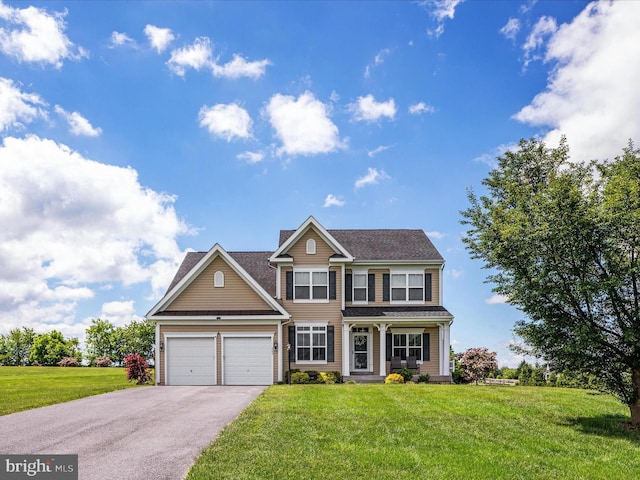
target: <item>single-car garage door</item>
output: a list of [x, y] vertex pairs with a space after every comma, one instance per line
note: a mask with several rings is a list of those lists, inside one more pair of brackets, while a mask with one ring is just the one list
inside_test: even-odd
[[215, 337], [169, 337], [167, 341], [167, 374], [166, 385], [216, 385], [215, 360]]
[[223, 337], [223, 364], [224, 384], [229, 385], [271, 385], [273, 381], [273, 358], [271, 337], [250, 337]]

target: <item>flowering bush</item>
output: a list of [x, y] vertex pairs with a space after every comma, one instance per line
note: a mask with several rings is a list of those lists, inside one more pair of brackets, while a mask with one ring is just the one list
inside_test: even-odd
[[99, 357], [96, 361], [96, 366], [99, 367], [109, 367], [113, 364], [112, 360], [108, 357]]
[[137, 384], [142, 384], [149, 383], [151, 379], [151, 375], [148, 369], [148, 364], [144, 358], [137, 353], [131, 353], [124, 357], [125, 368], [127, 371], [127, 381], [136, 381]]
[[77, 359], [73, 357], [63, 357], [58, 363], [59, 366], [64, 367], [78, 367], [79, 363]]
[[395, 373], [391, 373], [393, 374], [388, 375], [385, 380], [385, 384], [400, 384], [405, 383], [404, 378], [402, 375]]

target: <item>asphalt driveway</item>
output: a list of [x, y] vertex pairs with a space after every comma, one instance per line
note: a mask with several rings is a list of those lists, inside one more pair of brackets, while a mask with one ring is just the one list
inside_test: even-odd
[[229, 423], [267, 387], [254, 386], [162, 387], [157, 386], [117, 391], [0, 417], [0, 454], [78, 454], [79, 480], [102, 480], [113, 479], [144, 480], [157, 479], [178, 480], [183, 478], [202, 450], [216, 438], [222, 428]]

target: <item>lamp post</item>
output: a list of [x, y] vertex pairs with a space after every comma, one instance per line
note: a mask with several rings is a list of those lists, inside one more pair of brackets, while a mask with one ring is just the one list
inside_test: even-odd
[[291, 366], [290, 368], [291, 362], [291, 352], [290, 354], [291, 348], [291, 344], [289, 343], [287, 344], [288, 360], [288, 375], [287, 373], [288, 381], [289, 386], [291, 383]]

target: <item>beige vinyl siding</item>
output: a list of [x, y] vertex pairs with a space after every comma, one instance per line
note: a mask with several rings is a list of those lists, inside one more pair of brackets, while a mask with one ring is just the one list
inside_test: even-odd
[[[297, 368], [302, 371], [309, 370], [314, 370], [319, 372], [336, 371], [341, 372], [344, 376], [349, 374], [342, 372], [342, 324], [341, 319], [330, 321], [329, 320], [328, 325], [334, 325], [334, 362], [320, 363], [310, 363], [298, 364], [292, 360], [291, 365], [292, 369]], [[284, 372], [286, 372], [288, 368], [288, 355], [286, 347], [287, 343], [291, 343], [288, 337], [288, 325], [283, 328], [283, 342], [284, 348], [282, 349], [284, 366]], [[295, 359], [295, 354], [291, 357]]]
[[[375, 301], [366, 303], [369, 306], [384, 306], [391, 305], [389, 301], [383, 301], [383, 274], [390, 274], [390, 269], [369, 268], [367, 273], [375, 275]], [[425, 268], [424, 273], [431, 273], [432, 293], [432, 300], [423, 302], [426, 305], [431, 305], [435, 306], [439, 304], [440, 289], [439, 272], [439, 268]], [[351, 302], [346, 302], [346, 306], [363, 306], [363, 303], [356, 303], [355, 305]], [[345, 273], [352, 273], [352, 269], [347, 269]]]
[[[165, 310], [170, 311], [226, 310], [272, 310], [273, 308], [266, 303], [226, 262], [222, 257], [218, 256], [211, 263]], [[214, 273], [221, 270], [224, 274], [224, 287], [214, 287]]]
[[[313, 229], [309, 229], [301, 238], [288, 249], [287, 253], [293, 257], [295, 266], [296, 265], [314, 266], [321, 265], [325, 266], [329, 264], [329, 258], [336, 253]], [[306, 244], [308, 239], [313, 239], [316, 243], [316, 254], [306, 254]]]
[[[220, 385], [222, 381], [222, 334], [239, 332], [243, 333], [270, 334], [274, 335], [274, 342], [281, 343], [277, 335], [277, 325], [160, 325], [160, 341], [164, 341], [164, 333], [216, 333], [216, 373], [217, 383]], [[158, 378], [159, 385], [165, 385], [165, 352], [160, 352], [158, 365], [155, 373]], [[282, 351], [280, 347], [278, 351], [273, 353], [273, 375], [274, 383], [277, 382], [279, 357], [278, 352]]]

